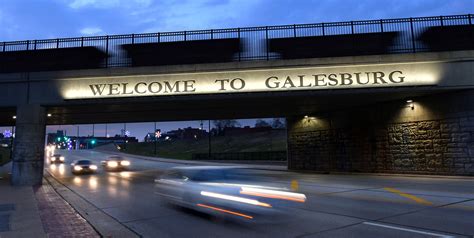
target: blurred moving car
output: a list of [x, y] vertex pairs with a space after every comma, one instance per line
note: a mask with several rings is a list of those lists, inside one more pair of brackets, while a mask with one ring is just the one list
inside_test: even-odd
[[88, 160], [77, 160], [72, 163], [71, 164], [71, 170], [73, 174], [83, 174], [94, 173], [96, 172], [98, 168], [92, 161]]
[[123, 157], [118, 155], [108, 157], [105, 161], [101, 161], [102, 167], [103, 165], [105, 169], [111, 171], [120, 171], [128, 169], [131, 163]]
[[65, 157], [60, 154], [53, 154], [49, 159], [50, 163], [64, 163], [65, 159]]
[[306, 202], [306, 197], [304, 194], [293, 192], [289, 189], [275, 186], [271, 183], [265, 182], [260, 178], [257, 171], [241, 167], [223, 166], [196, 166], [194, 167], [177, 167], [168, 171], [160, 177], [155, 179], [156, 193], [161, 196], [167, 201], [175, 204], [210, 214], [221, 216], [241, 218], [245, 220], [272, 221], [277, 221], [282, 217], [286, 216], [290, 212], [289, 207]]

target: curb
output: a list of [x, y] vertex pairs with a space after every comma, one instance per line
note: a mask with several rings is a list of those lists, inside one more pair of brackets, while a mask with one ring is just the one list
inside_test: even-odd
[[276, 171], [297, 173], [306, 174], [333, 175], [352, 175], [367, 176], [404, 177], [408, 177], [448, 179], [474, 179], [474, 176], [440, 175], [425, 174], [421, 174], [385, 173], [375, 173], [353, 172], [344, 172], [326, 171], [298, 170], [283, 168], [278, 168], [274, 165], [270, 165], [271, 167], [267, 165], [257, 165], [234, 163], [227, 163], [203, 161], [191, 161], [170, 159], [151, 157], [139, 155], [135, 155], [122, 152], [115, 151], [101, 150], [99, 148], [98, 152], [115, 154], [118, 155], [131, 156], [135, 158], [150, 161], [155, 161], [167, 163], [177, 163], [187, 165], [229, 165], [233, 166], [237, 165], [248, 166], [254, 169], [261, 170]]
[[115, 219], [98, 208], [55, 178], [55, 177], [48, 172], [44, 173], [44, 177], [47, 181], [54, 189], [59, 195], [62, 198], [82, 217], [98, 232], [101, 237], [141, 237], [141, 236]]
[[285, 168], [278, 168], [284, 166], [266, 165], [254, 165], [250, 164], [232, 163], [226, 163], [207, 161], [199, 161], [183, 160], [169, 159], [152, 157], [139, 155], [130, 154], [122, 152], [115, 151], [101, 150], [96, 150], [97, 152], [114, 154], [118, 155], [129, 156], [134, 158], [143, 160], [160, 162], [167, 163], [174, 163], [188, 165], [214, 165], [233, 166], [237, 165], [242, 166], [247, 166], [253, 169], [263, 170], [276, 171], [290, 171]]

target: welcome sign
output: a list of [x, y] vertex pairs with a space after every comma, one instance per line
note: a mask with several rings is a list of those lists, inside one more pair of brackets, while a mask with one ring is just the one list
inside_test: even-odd
[[205, 94], [251, 92], [339, 89], [389, 87], [435, 85], [439, 78], [439, 67], [432, 63], [413, 63], [410, 64], [364, 65], [353, 66], [321, 67], [287, 68], [215, 72], [172, 74], [85, 78], [65, 81], [62, 85], [63, 98], [68, 99], [103, 98], [116, 97], [157, 96], [189, 94]]

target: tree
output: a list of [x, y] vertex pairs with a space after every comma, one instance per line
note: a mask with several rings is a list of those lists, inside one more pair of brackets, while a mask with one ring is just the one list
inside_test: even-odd
[[233, 119], [229, 119], [231, 120], [213, 120], [213, 123], [217, 131], [217, 134], [221, 135], [226, 127], [235, 127], [240, 125], [238, 121]]
[[272, 127], [273, 128], [277, 129], [281, 129], [286, 127], [285, 122], [286, 121], [281, 122], [283, 121], [279, 118], [273, 118]]
[[270, 124], [266, 121], [261, 119], [257, 119], [255, 125], [256, 129], [258, 127], [270, 127]]

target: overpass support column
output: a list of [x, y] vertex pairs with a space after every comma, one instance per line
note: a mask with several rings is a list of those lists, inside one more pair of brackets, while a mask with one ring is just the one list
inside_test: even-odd
[[13, 152], [12, 179], [11, 178], [12, 185], [34, 185], [41, 184], [43, 175], [44, 161], [45, 126], [46, 116], [44, 107], [34, 104], [24, 104], [17, 107], [16, 129]]

